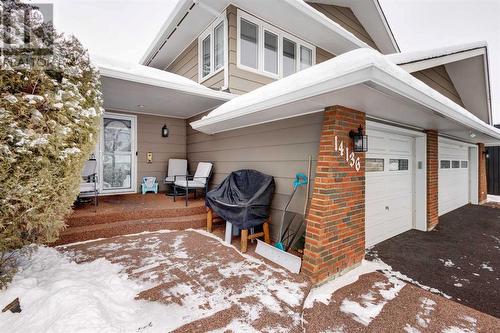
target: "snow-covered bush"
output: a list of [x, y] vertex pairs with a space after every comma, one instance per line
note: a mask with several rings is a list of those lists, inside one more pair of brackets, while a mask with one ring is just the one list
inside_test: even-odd
[[[90, 62], [88, 54], [76, 38], [57, 34], [52, 26], [40, 20], [40, 13], [34, 10], [25, 18], [26, 9], [35, 7], [11, 0], [0, 3], [0, 14], [3, 18], [0, 30], [1, 41], [13, 46], [3, 53], [0, 59], [0, 220], [0, 279], [6, 271], [2, 271], [6, 254], [27, 244], [55, 241], [64, 225], [64, 218], [69, 212], [79, 190], [80, 174], [83, 165], [95, 143], [99, 118], [103, 110], [98, 71]], [[30, 33], [29, 47], [17, 47], [27, 39], [21, 37], [27, 27]]]

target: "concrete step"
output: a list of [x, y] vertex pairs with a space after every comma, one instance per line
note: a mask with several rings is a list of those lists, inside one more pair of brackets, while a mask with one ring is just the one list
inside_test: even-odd
[[101, 238], [107, 238], [115, 236], [138, 233], [147, 231], [170, 230], [183, 230], [193, 228], [206, 228], [206, 213], [193, 215], [169, 217], [152, 218], [101, 223], [79, 226], [72, 226], [61, 232], [60, 237], [56, 242], [50, 245], [54, 246], [83, 241]]
[[103, 213], [98, 211], [97, 213], [77, 214], [70, 215], [66, 220], [67, 228], [80, 227], [101, 224], [105, 224], [124, 221], [143, 220], [163, 218], [172, 218], [198, 215], [207, 213], [204, 205], [192, 205], [187, 207], [178, 208], [152, 209], [148, 210], [142, 209]]

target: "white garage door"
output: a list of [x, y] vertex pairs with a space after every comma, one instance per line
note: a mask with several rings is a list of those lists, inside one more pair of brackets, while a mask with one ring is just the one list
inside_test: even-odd
[[408, 230], [412, 228], [413, 223], [413, 156], [414, 138], [375, 130], [368, 130], [369, 147], [366, 159], [366, 217], [365, 240], [368, 247]]
[[439, 160], [438, 196], [439, 198], [439, 216], [465, 205], [469, 203], [469, 158], [468, 147], [459, 142], [449, 140], [440, 138], [438, 150]]

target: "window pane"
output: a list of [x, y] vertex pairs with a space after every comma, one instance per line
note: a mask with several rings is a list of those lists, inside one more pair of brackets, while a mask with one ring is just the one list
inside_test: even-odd
[[214, 30], [214, 69], [217, 70], [223, 67], [224, 65], [224, 26], [222, 21]]
[[440, 168], [443, 169], [449, 169], [450, 167], [450, 161], [448, 160], [441, 160], [440, 163]]
[[408, 170], [408, 159], [390, 159], [389, 170], [392, 171], [401, 171]]
[[468, 166], [468, 161], [461, 161], [461, 168], [467, 168]]
[[278, 74], [278, 36], [265, 30], [264, 41], [264, 70], [268, 72]]
[[203, 77], [209, 74], [210, 72], [210, 35], [203, 40], [202, 45], [202, 75]]
[[454, 161], [456, 160], [452, 161], [452, 168], [460, 168], [460, 161]]
[[283, 76], [285, 77], [290, 75], [296, 72], [296, 44], [293, 42], [285, 38], [283, 38]]
[[366, 158], [365, 163], [365, 172], [379, 172], [384, 171], [384, 159], [372, 158]]
[[242, 65], [248, 66], [257, 69], [258, 67], [258, 27], [254, 24], [247, 21], [241, 18], [241, 31], [240, 36], [241, 40], [240, 51], [241, 52], [240, 59]]
[[308, 68], [312, 66], [312, 50], [309, 49], [309, 48], [302, 46], [300, 47], [301, 51], [301, 61], [300, 66], [301, 70], [304, 69]]

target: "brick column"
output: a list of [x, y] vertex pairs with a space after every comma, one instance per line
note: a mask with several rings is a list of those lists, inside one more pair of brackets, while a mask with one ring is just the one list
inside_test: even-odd
[[349, 132], [356, 129], [361, 125], [366, 129], [365, 113], [339, 106], [333, 106], [325, 110], [316, 171], [312, 198], [306, 219], [307, 223], [305, 248], [303, 262], [303, 271], [315, 282], [320, 282], [331, 276], [340, 274], [345, 270], [361, 262], [365, 253], [365, 153], [355, 153], [355, 158], [359, 157], [360, 163], [359, 171], [352, 167], [339, 152], [335, 152], [335, 136], [351, 151], [352, 147], [352, 140], [349, 136]]
[[438, 150], [438, 133], [434, 130], [426, 130], [427, 138], [427, 226], [428, 230], [432, 230], [438, 223], [438, 173], [439, 169]]
[[487, 198], [487, 186], [486, 163], [486, 159], [485, 148], [484, 144], [480, 143], [478, 145], [478, 155], [479, 153], [478, 160], [478, 198], [479, 204], [486, 202]]

